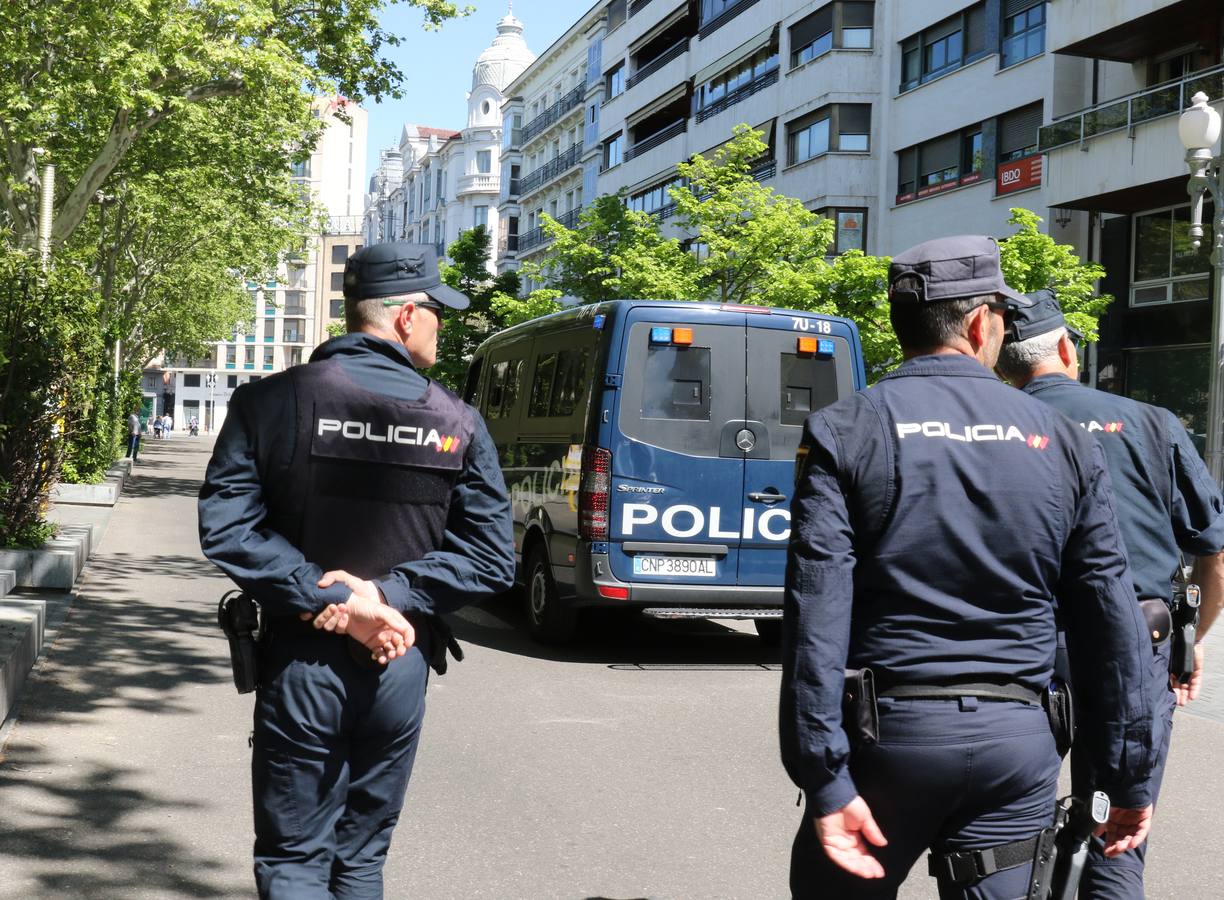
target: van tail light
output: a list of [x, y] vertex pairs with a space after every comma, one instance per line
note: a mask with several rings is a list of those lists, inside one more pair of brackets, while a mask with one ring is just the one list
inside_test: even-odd
[[607, 541], [609, 532], [609, 499], [612, 456], [608, 449], [586, 445], [583, 449], [579, 488], [578, 509], [579, 534], [582, 539], [590, 541]]

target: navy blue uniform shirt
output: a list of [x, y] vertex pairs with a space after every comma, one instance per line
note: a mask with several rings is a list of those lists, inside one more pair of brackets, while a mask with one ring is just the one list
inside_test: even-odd
[[1179, 551], [1192, 556], [1214, 555], [1224, 548], [1224, 499], [1181, 424], [1169, 410], [1087, 387], [1065, 375], [1053, 373], [1033, 378], [1022, 390], [1064, 413], [1100, 443], [1108, 459], [1121, 532], [1124, 538], [1137, 597], [1171, 600], [1171, 578], [1179, 561]]
[[1146, 806], [1151, 740], [1147, 681], [1151, 647], [1131, 586], [1102, 451], [1084, 432], [1051, 408], [1007, 386], [971, 357], [948, 354], [911, 359], [874, 386], [809, 416], [801, 446], [784, 596], [783, 678], [780, 717], [783, 762], [818, 816], [840, 809], [858, 793], [847, 769], [849, 749], [840, 714], [844, 667], [871, 667], [884, 685], [1008, 680], [1041, 692], [1051, 680], [1056, 644], [1053, 597], [1063, 598], [1075, 672], [1098, 688], [1081, 702], [1083, 732], [1105, 789], [1118, 806]]
[[[237, 388], [230, 400], [227, 417], [218, 436], [198, 504], [201, 544], [206, 556], [219, 566], [237, 585], [257, 599], [271, 617], [317, 611], [329, 603], [345, 602], [351, 591], [339, 583], [323, 590], [316, 585], [323, 572], [280, 534], [266, 527], [267, 509], [263, 501], [257, 447], [265, 453], [270, 471], [287, 468], [294, 455], [297, 410], [291, 377], [275, 376]], [[514, 571], [512, 521], [508, 497], [494, 446], [480, 415], [472, 411], [476, 431], [466, 453], [464, 467], [452, 491], [442, 547], [413, 562], [404, 562], [376, 581], [388, 604], [401, 612], [448, 614], [482, 595], [498, 593], [511, 587], [506, 573]], [[404, 347], [367, 334], [353, 333], [330, 340], [316, 349], [310, 360], [338, 359], [345, 374], [362, 388], [401, 400], [418, 400], [430, 382], [416, 371]]]

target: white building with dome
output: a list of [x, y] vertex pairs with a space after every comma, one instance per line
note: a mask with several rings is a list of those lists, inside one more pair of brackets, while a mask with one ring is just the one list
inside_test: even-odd
[[381, 151], [379, 166], [369, 182], [364, 227], [367, 244], [399, 240], [436, 244], [440, 258], [460, 233], [479, 225], [487, 226], [496, 249], [500, 234], [498, 212], [501, 162], [503, 90], [535, 60], [524, 40], [522, 22], [509, 13], [497, 23], [497, 36], [476, 60], [467, 99], [466, 125], [459, 131], [405, 124], [398, 146]]

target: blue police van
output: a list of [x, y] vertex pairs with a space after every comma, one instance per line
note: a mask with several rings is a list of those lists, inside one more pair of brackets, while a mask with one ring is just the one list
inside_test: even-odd
[[516, 552], [530, 631], [539, 641], [560, 642], [572, 638], [582, 608], [619, 605], [661, 618], [752, 618], [763, 640], [778, 640], [795, 458], [804, 420], [812, 412], [866, 385], [857, 327], [850, 320], [790, 310], [702, 303], [621, 300], [569, 309], [507, 329], [484, 342], [474, 354], [463, 394], [483, 414], [498, 452], [513, 506]]

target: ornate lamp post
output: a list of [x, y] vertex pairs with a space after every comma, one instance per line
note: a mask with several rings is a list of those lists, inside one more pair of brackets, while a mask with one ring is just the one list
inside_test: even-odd
[[1224, 446], [1221, 431], [1224, 420], [1224, 318], [1221, 313], [1224, 302], [1224, 155], [1214, 156], [1213, 149], [1221, 135], [1221, 115], [1209, 106], [1207, 95], [1199, 91], [1192, 99], [1192, 105], [1182, 113], [1179, 122], [1179, 137], [1187, 151], [1186, 160], [1190, 173], [1188, 192], [1191, 198], [1190, 235], [1192, 245], [1197, 249], [1201, 244], [1204, 233], [1202, 218], [1205, 199], [1210, 196], [1214, 205], [1214, 220], [1212, 224], [1213, 247], [1211, 257], [1213, 268], [1212, 291], [1212, 353], [1209, 389], [1205, 459], [1210, 472], [1218, 483], [1224, 483]]

